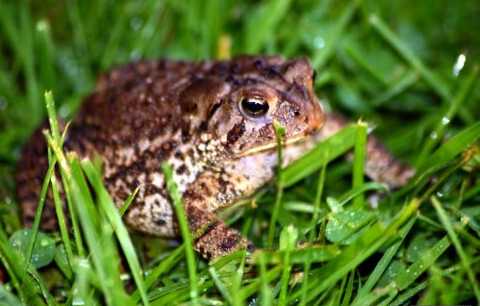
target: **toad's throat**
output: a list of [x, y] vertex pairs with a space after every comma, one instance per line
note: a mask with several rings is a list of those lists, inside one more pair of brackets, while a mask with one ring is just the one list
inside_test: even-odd
[[[241, 152], [237, 155], [237, 158], [241, 158], [247, 156], [260, 153], [263, 152], [272, 150], [276, 148], [277, 148], [277, 141], [273, 141]], [[286, 139], [283, 142], [284, 147], [287, 147], [297, 143], [303, 142], [305, 140], [310, 136], [305, 134], [304, 134], [300, 134]]]

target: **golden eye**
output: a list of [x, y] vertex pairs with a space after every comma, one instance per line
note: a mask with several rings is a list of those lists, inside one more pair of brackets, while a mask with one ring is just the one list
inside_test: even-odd
[[268, 102], [260, 98], [248, 98], [246, 97], [241, 99], [239, 105], [242, 112], [246, 115], [253, 118], [258, 118], [263, 116], [267, 113], [269, 109], [269, 105]]

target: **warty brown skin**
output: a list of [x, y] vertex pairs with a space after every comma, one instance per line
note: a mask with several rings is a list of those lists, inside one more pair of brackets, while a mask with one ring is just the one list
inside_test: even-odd
[[[189, 62], [164, 60], [158, 61], [142, 61], [119, 67], [101, 77], [93, 94], [87, 97], [80, 111], [69, 129], [65, 145], [66, 150], [76, 151], [82, 157], [100, 156], [103, 161], [105, 184], [118, 206], [140, 185], [139, 192], [126, 214], [125, 220], [131, 229], [158, 236], [174, 237], [179, 234], [160, 166], [165, 160], [174, 167], [176, 181], [182, 194], [188, 221], [195, 240], [195, 247], [205, 258], [214, 258], [248, 246], [248, 242], [235, 230], [229, 228], [215, 215], [215, 211], [251, 195], [273, 177], [276, 164], [274, 121], [278, 121], [286, 130], [286, 164], [298, 158], [321, 139], [331, 135], [346, 124], [345, 119], [324, 113], [313, 91], [313, 70], [306, 59], [285, 60], [281, 57], [245, 56], [226, 61]], [[48, 166], [45, 141], [38, 130], [24, 149], [17, 173], [17, 193], [21, 204], [25, 223], [30, 224], [33, 219], [42, 179]], [[367, 175], [394, 187], [404, 184], [413, 173], [411, 169], [400, 164], [371, 136], [368, 143]], [[54, 205], [47, 204], [43, 219], [43, 228], [55, 228]]]

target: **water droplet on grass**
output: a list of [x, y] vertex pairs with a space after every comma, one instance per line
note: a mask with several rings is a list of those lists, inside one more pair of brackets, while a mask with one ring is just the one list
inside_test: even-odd
[[324, 48], [325, 46], [325, 42], [324, 38], [320, 36], [316, 36], [313, 40], [313, 44], [315, 48], [320, 49]]
[[466, 57], [463, 53], [458, 56], [456, 61], [453, 67], [452, 72], [456, 78], [464, 67], [466, 61]]
[[133, 31], [138, 31], [142, 28], [143, 24], [143, 20], [141, 18], [135, 17], [130, 20], [130, 25]]

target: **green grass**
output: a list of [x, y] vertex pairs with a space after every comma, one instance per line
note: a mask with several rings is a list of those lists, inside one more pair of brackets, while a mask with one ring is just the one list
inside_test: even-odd
[[[475, 30], [480, 27], [478, 1], [388, 1], [366, 0], [350, 1], [312, 0], [290, 1], [155, 1], [0, 1], [0, 265], [5, 275], [0, 291], [1, 305], [158, 305], [181, 304], [214, 305], [388, 305], [479, 304], [480, 254], [480, 90], [478, 86], [478, 59], [480, 55], [480, 39]], [[168, 185], [183, 228], [183, 245], [128, 232], [120, 218], [131, 203], [131, 196], [118, 212], [101, 181], [101, 175], [93, 161], [83, 160], [62, 150], [63, 137], [56, 121], [57, 115], [71, 120], [100, 73], [113, 66], [140, 58], [172, 58], [195, 59], [223, 57], [249, 52], [309, 57], [317, 73], [315, 89], [327, 108], [339, 111], [356, 121], [286, 168], [278, 169], [278, 177], [252, 199], [221, 212], [227, 223], [241, 230], [259, 249], [251, 257], [240, 251], [210, 263], [193, 253], [175, 184]], [[44, 181], [39, 206], [32, 230], [23, 230], [14, 191], [14, 172], [20, 149], [34, 129], [49, 116], [50, 129], [44, 132], [48, 140], [50, 168]], [[365, 138], [366, 128], [363, 122], [373, 123], [377, 135], [398, 156], [416, 166], [417, 174], [407, 186], [387, 193], [384, 186], [364, 179]], [[42, 205], [48, 190], [52, 192], [60, 227], [59, 233], [44, 233], [39, 230]], [[382, 193], [376, 210], [367, 205], [371, 194]], [[353, 162], [339, 157], [352, 150]], [[464, 65], [459, 65], [460, 54], [467, 56]], [[66, 200], [68, 217], [60, 208]], [[276, 131], [281, 143], [281, 128]], [[52, 176], [55, 167], [60, 175]]]

